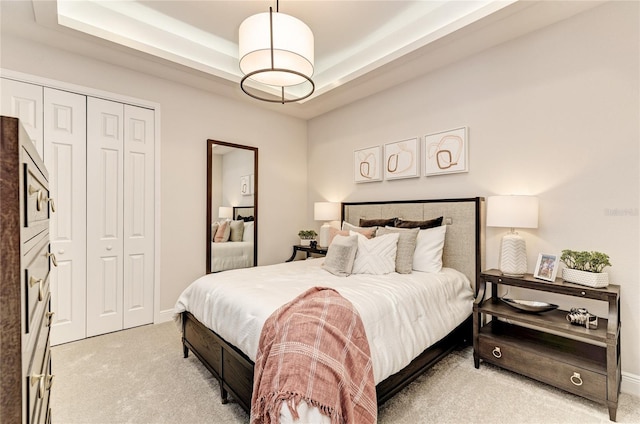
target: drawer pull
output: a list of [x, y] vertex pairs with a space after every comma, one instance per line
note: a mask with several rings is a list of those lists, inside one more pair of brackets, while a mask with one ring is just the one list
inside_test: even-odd
[[48, 322], [47, 326], [51, 326], [53, 319], [54, 314], [55, 316], [55, 312], [47, 312], [46, 315]]
[[51, 259], [51, 263], [52, 263], [54, 267], [56, 267], [58, 266], [57, 261], [57, 259], [54, 253], [48, 252], [47, 251], [46, 256]]
[[46, 198], [45, 200], [49, 203], [51, 210], [51, 212], [55, 213], [56, 212], [55, 203], [53, 198]]
[[38, 300], [41, 301], [44, 299], [43, 284], [44, 280], [42, 279], [37, 279], [31, 275], [29, 283], [30, 287], [32, 287], [37, 284], [39, 285]]
[[39, 399], [42, 399], [44, 394], [45, 386], [45, 375], [43, 374], [32, 374], [30, 377], [30, 382], [31, 386], [38, 384], [38, 388], [37, 395]]
[[51, 374], [49, 374], [48, 376], [47, 374], [47, 379], [46, 390], [51, 390], [51, 388], [53, 384], [53, 382], [55, 375]]
[[502, 355], [500, 347], [495, 347], [493, 351], [492, 352], [493, 356], [498, 359], [502, 357]]
[[577, 386], [581, 386], [583, 383], [583, 381], [580, 374], [576, 372], [575, 371], [571, 377], [570, 376], [570, 381], [575, 385]]
[[30, 196], [34, 194], [38, 195], [37, 196], [36, 207], [37, 211], [41, 211], [42, 209], [42, 203], [46, 201], [44, 196], [42, 190], [38, 189], [31, 185], [29, 185], [28, 189], [28, 193]]

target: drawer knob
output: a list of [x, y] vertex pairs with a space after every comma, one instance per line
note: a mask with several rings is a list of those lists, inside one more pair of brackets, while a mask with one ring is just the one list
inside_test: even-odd
[[502, 357], [502, 355], [500, 347], [495, 347], [493, 351], [492, 352], [493, 356], [498, 359]]
[[572, 376], [571, 375], [570, 380], [574, 385], [578, 386], [581, 386], [583, 383], [580, 373], [574, 372]]
[[42, 279], [36, 279], [35, 277], [31, 276], [29, 282], [30, 287], [32, 287], [37, 284], [39, 285], [38, 298], [39, 301], [42, 301], [44, 299], [43, 284], [44, 280]]
[[57, 261], [57, 259], [54, 253], [48, 252], [47, 251], [46, 255], [49, 259], [50, 257], [51, 263], [52, 263], [54, 267], [56, 267], [58, 266]]
[[37, 391], [37, 395], [39, 399], [42, 399], [44, 394], [45, 386], [45, 375], [43, 374], [32, 374], [30, 377], [30, 382], [31, 386], [38, 385]]

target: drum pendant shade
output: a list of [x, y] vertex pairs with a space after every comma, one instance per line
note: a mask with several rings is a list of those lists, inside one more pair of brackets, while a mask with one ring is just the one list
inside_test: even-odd
[[[281, 103], [300, 100], [309, 96], [314, 92], [314, 86], [311, 79], [314, 69], [314, 37], [309, 27], [297, 18], [278, 12], [274, 13], [270, 7], [269, 12], [257, 14], [249, 17], [242, 22], [239, 29], [239, 66], [244, 76], [241, 83], [242, 90], [251, 96], [266, 101], [275, 101], [268, 98], [261, 98], [246, 91], [244, 84], [247, 79], [254, 83], [268, 85], [267, 90], [281, 90], [282, 94], [281, 99], [274, 100]], [[295, 94], [293, 99], [285, 99], [284, 92], [286, 87], [292, 87], [309, 82], [311, 86], [310, 92], [301, 95]]]

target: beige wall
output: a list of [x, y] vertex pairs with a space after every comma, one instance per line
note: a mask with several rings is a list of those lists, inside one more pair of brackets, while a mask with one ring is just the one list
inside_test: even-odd
[[[597, 250], [608, 253], [614, 266], [609, 269], [611, 279], [622, 286], [622, 371], [640, 376], [640, 358], [639, 217], [639, 5], [636, 1], [603, 5], [569, 20], [489, 50], [415, 80], [309, 121], [309, 189], [309, 202], [324, 200], [343, 201], [485, 196], [497, 194], [532, 194], [540, 197], [539, 229], [520, 231], [527, 240], [529, 268], [532, 272], [539, 253], [559, 253], [562, 249]], [[461, 126], [469, 127], [470, 164], [469, 173], [360, 184], [353, 183], [353, 150], [416, 137]], [[486, 254], [487, 266], [497, 267], [499, 241], [505, 230], [489, 227]], [[559, 299], [566, 306], [580, 306], [574, 298]]]
[[206, 142], [208, 138], [259, 147], [259, 264], [282, 262], [291, 255], [291, 245], [297, 241], [297, 232], [305, 223], [307, 191], [306, 170], [306, 125], [304, 121], [268, 111], [168, 81], [20, 39], [11, 38], [3, 34], [2, 41], [1, 66], [6, 69], [115, 93], [159, 103], [161, 107], [161, 186], [160, 211], [161, 215], [160, 312], [172, 309], [178, 296], [187, 285], [205, 272], [206, 214]]

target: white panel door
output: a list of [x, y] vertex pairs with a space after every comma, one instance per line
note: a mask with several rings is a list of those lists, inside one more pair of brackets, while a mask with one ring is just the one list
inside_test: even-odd
[[43, 159], [44, 157], [43, 128], [43, 87], [38, 85], [2, 78], [0, 81], [0, 114], [18, 118], [34, 143], [38, 152]]
[[123, 152], [123, 104], [89, 97], [87, 101], [87, 331], [87, 337], [123, 329]]
[[154, 254], [154, 111], [125, 104], [124, 115], [124, 169], [125, 173], [124, 186], [124, 328], [153, 323]]
[[55, 313], [51, 334], [51, 344], [55, 345], [81, 339], [86, 337], [86, 96], [53, 89], [44, 88], [44, 132], [45, 164], [50, 174], [50, 192], [55, 204], [55, 213], [51, 213], [50, 230], [51, 251], [57, 259], [57, 267], [52, 267], [51, 278], [51, 309]]

